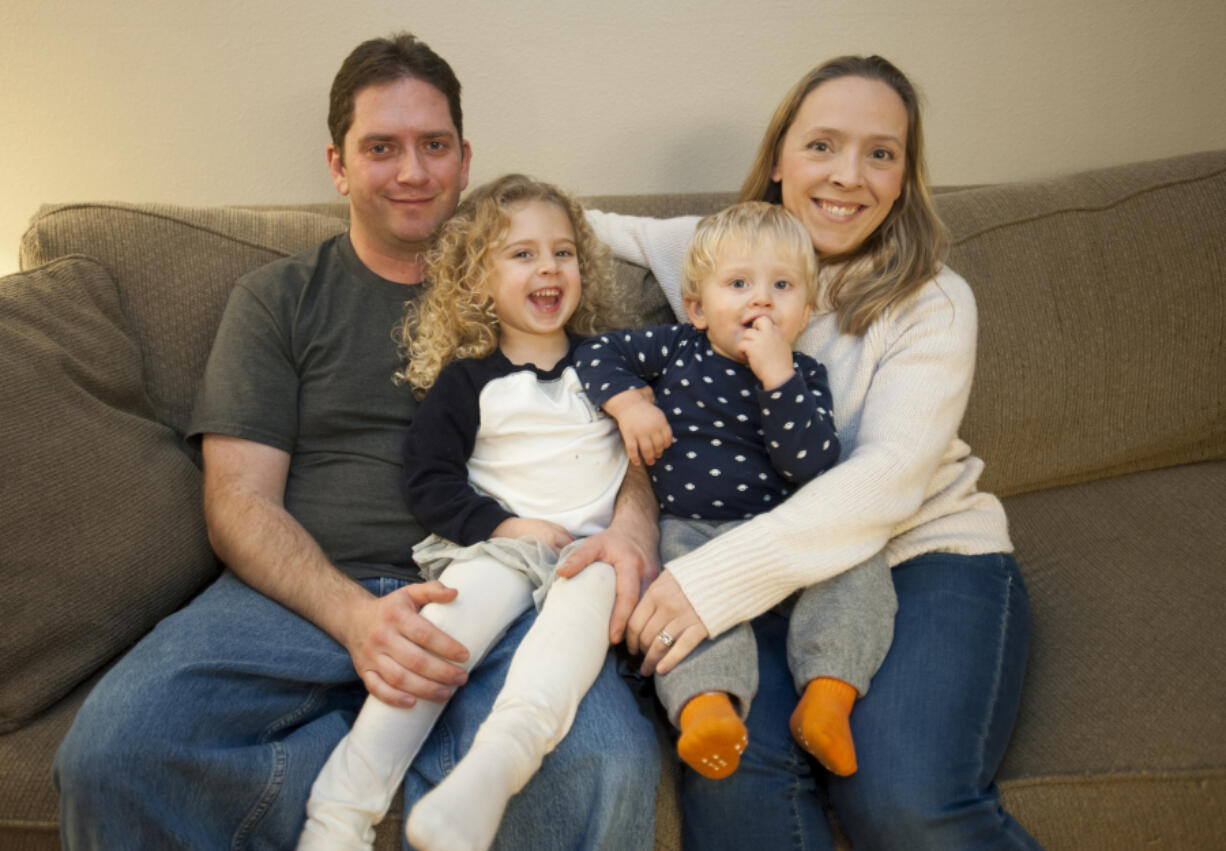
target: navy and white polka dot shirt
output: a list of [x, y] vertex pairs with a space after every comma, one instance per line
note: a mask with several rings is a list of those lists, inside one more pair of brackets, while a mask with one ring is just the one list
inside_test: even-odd
[[674, 442], [650, 469], [653, 487], [663, 512], [686, 518], [724, 520], [747, 518], [772, 508], [805, 483], [836, 464], [840, 448], [834, 425], [825, 367], [804, 353], [793, 352], [796, 371], [788, 383], [766, 392], [749, 367], [713, 352], [705, 333], [687, 324], [612, 332], [589, 339], [575, 351], [574, 361], [588, 397], [598, 406], [624, 390], [650, 385], [673, 430]]

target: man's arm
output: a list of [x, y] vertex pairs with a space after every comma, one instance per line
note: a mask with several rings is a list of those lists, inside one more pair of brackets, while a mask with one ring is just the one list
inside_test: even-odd
[[619, 492], [612, 521], [608, 529], [585, 540], [557, 570], [558, 576], [569, 577], [575, 575], [592, 562], [601, 561], [613, 566], [616, 577], [616, 597], [610, 622], [609, 641], [614, 644], [621, 641], [628, 619], [644, 588], [654, 580], [660, 569], [658, 550], [659, 535], [658, 506], [644, 467], [630, 465], [627, 470]]
[[283, 501], [290, 460], [289, 453], [257, 442], [216, 434], [205, 434], [203, 441], [204, 471], [204, 509], [210, 542], [218, 556], [247, 584], [317, 625], [347, 649], [357, 672], [371, 694], [392, 705], [411, 706], [417, 699], [444, 700], [467, 678], [463, 669], [445, 660], [466, 661], [468, 650], [419, 615], [419, 608], [429, 602], [448, 602], [456, 593], [435, 581], [411, 585], [383, 597], [376, 597], [335, 567], [308, 532], [285, 510]]

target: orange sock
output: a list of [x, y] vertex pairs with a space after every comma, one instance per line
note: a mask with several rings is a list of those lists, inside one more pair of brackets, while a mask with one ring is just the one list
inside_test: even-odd
[[677, 746], [679, 756], [697, 772], [710, 779], [719, 779], [729, 776], [739, 766], [739, 758], [747, 743], [747, 731], [725, 692], [701, 694], [687, 701], [680, 714], [680, 735]]
[[855, 687], [841, 680], [821, 676], [809, 682], [800, 701], [790, 719], [790, 729], [798, 743], [832, 773], [843, 776], [854, 774], [857, 769], [855, 751], [849, 724], [850, 711], [858, 695]]

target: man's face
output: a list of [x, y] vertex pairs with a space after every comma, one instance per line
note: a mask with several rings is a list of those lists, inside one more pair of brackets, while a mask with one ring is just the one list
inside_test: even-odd
[[452, 215], [467, 184], [470, 155], [468, 144], [459, 138], [444, 94], [433, 86], [411, 77], [363, 88], [355, 96], [353, 122], [345, 136], [342, 151], [330, 144], [327, 152], [330, 171], [338, 192], [349, 197], [351, 217], [350, 235], [358, 255], [377, 272], [386, 267], [417, 261], [439, 226]]

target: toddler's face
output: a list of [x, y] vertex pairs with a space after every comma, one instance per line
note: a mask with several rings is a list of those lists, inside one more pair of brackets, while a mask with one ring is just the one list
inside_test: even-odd
[[742, 344], [743, 333], [761, 317], [768, 319], [789, 346], [793, 346], [810, 319], [811, 307], [803, 266], [775, 248], [767, 238], [752, 246], [727, 250], [700, 287], [698, 300], [685, 299], [685, 306], [689, 319], [697, 328], [705, 330], [714, 350], [725, 357], [741, 362], [747, 360]]

